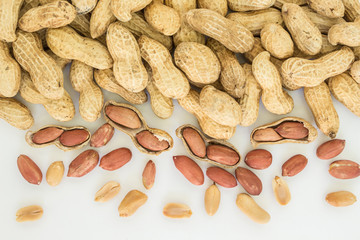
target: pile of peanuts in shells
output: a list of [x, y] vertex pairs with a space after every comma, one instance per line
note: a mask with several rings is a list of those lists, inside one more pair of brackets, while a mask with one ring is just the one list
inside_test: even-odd
[[[153, 112], [162, 120], [171, 117], [174, 109], [173, 98], [183, 108], [195, 116], [201, 128], [186, 123], [174, 130], [188, 151], [173, 157], [174, 167], [184, 176], [184, 180], [196, 185], [203, 185], [205, 176], [197, 162], [205, 161], [212, 165], [206, 169], [206, 176], [214, 182], [204, 193], [204, 206], [208, 215], [213, 216], [219, 208], [222, 188], [234, 188], [239, 183], [247, 193], [240, 193], [234, 201], [239, 209], [253, 221], [263, 224], [270, 221], [270, 215], [251, 196], [262, 193], [262, 181], [251, 169], [266, 169], [272, 164], [272, 154], [267, 150], [256, 148], [262, 144], [279, 144], [283, 143], [306, 144], [315, 140], [320, 133], [328, 136], [330, 140], [317, 147], [316, 154], [319, 159], [331, 159], [329, 174], [337, 179], [351, 179], [360, 176], [360, 164], [350, 160], [333, 160], [345, 149], [345, 140], [336, 138], [339, 127], [339, 117], [333, 105], [332, 96], [340, 102], [354, 114], [360, 117], [360, 59], [360, 26], [360, 4], [358, 0], [255, 0], [74, 0], [70, 1], [48, 0], [0, 0], [0, 117], [16, 128], [26, 130], [32, 127], [35, 118], [23, 103], [42, 104], [50, 116], [61, 123], [72, 120], [75, 114], [74, 102], [64, 87], [63, 69], [71, 62], [69, 78], [73, 89], [79, 93], [79, 113], [84, 121], [93, 122], [104, 116], [106, 122], [91, 134], [85, 126], [64, 127], [55, 124], [26, 132], [25, 139], [30, 146], [38, 148], [54, 145], [64, 151], [78, 150], [89, 144], [93, 148], [80, 153], [68, 167], [67, 177], [83, 177], [98, 166], [110, 172], [119, 169], [132, 159], [132, 151], [127, 148], [118, 148], [100, 157], [96, 149], [105, 146], [112, 138], [116, 128], [130, 137], [137, 150], [147, 155], [158, 155], [173, 148], [173, 139], [166, 131], [148, 126], [144, 115], [134, 106], [147, 102], [149, 95]], [[235, 135], [236, 126], [251, 127], [258, 117], [260, 98], [267, 111], [280, 116], [277, 121], [253, 128], [249, 139], [254, 149], [245, 155], [244, 160], [248, 168], [238, 166], [242, 158], [235, 146], [226, 141]], [[274, 195], [279, 204], [286, 205], [292, 199], [285, 177], [294, 177], [306, 167], [308, 160], [303, 154], [297, 154], [282, 164], [282, 176], [275, 176], [272, 183]], [[317, 127], [299, 117], [280, 117], [293, 111], [294, 102], [288, 92], [302, 88]], [[130, 217], [147, 202], [147, 194], [137, 190], [130, 190], [118, 207], [120, 217]], [[28, 183], [38, 185], [42, 182], [43, 174], [35, 162], [23, 152], [17, 159], [18, 170]], [[163, 214], [171, 218], [189, 218], [193, 211], [180, 200], [164, 205]], [[356, 203], [356, 196], [348, 191], [327, 193], [326, 202], [335, 207], [344, 207]], [[111, 180], [95, 193], [94, 201], [107, 202], [120, 192], [120, 183]], [[59, 185], [64, 175], [64, 165], [61, 160], [51, 163], [46, 173], [46, 182], [53, 187]], [[17, 210], [16, 217], [17, 222], [38, 220], [43, 216], [42, 206], [32, 205]], [[142, 179], [145, 189], [150, 190], [155, 182], [156, 166], [150, 159], [143, 170]], [[104, 103], [103, 90], [118, 94], [129, 103], [121, 103], [111, 100]], [[237, 60], [240, 54], [248, 63], [242, 64]], [[235, 176], [227, 170], [236, 168]]]

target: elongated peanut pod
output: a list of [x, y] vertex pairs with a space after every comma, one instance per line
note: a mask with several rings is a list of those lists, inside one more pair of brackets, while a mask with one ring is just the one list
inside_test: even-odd
[[17, 27], [18, 19], [19, 12], [23, 2], [23, 0], [1, 0], [0, 3], [0, 41], [13, 42], [15, 41], [17, 37], [15, 32]]
[[141, 10], [146, 7], [146, 6], [152, 2], [152, 0], [134, 0], [130, 1], [126, 0], [111, 0], [111, 9], [113, 13], [119, 21], [126, 22], [130, 21], [132, 18], [132, 13], [137, 12]]
[[350, 71], [350, 73], [353, 79], [359, 84], [360, 84], [360, 61], [358, 60], [359, 61], [355, 61], [352, 65]]
[[275, 2], [275, 0], [228, 0], [228, 4], [230, 9], [234, 11], [240, 11], [238, 12], [244, 11], [257, 10], [266, 9], [272, 6]]
[[355, 20], [359, 15], [360, 17], [360, 2], [356, 0], [345, 0], [341, 1], [343, 2], [345, 9], [345, 19], [350, 22]]
[[52, 99], [59, 99], [63, 96], [64, 92], [63, 83], [63, 74], [61, 69], [51, 57], [43, 50], [39, 36], [35, 33], [29, 33], [19, 30], [17, 33], [17, 40], [13, 44], [13, 52], [15, 57], [17, 61], [30, 75], [33, 82], [37, 89], [41, 94], [47, 98]]
[[294, 104], [293, 100], [287, 92], [282, 89], [281, 82], [281, 78], [280, 74], [273, 63], [271, 63], [270, 58], [270, 54], [267, 52], [263, 52], [256, 56], [253, 62], [252, 69], [255, 78], [261, 87], [263, 91], [262, 96], [262, 101], [266, 109], [271, 112], [277, 114], [286, 114], [292, 111]]
[[326, 16], [330, 18], [336, 18], [343, 17], [344, 15], [345, 8], [342, 0], [308, 0], [308, 3], [310, 7], [318, 13], [324, 16]]
[[111, 0], [100, 0], [91, 14], [90, 23], [90, 33], [92, 38], [97, 38], [101, 36], [106, 33], [107, 30], [109, 25], [116, 20], [116, 18], [113, 14], [111, 10], [110, 3], [111, 5]]
[[282, 8], [282, 14], [285, 24], [289, 31], [295, 43], [300, 50], [305, 53], [309, 55], [314, 55], [320, 52], [321, 48], [322, 41], [321, 37], [321, 33], [319, 30], [309, 18], [301, 7], [295, 4], [289, 3], [285, 3]]
[[329, 88], [334, 97], [343, 104], [352, 112], [356, 115], [360, 117], [360, 85], [355, 82], [348, 73], [344, 73], [337, 76], [330, 78], [328, 84], [329, 84]]
[[6, 121], [11, 125], [19, 129], [23, 130], [28, 129], [33, 125], [34, 121], [34, 120], [29, 109], [24, 105], [16, 100], [11, 98], [4, 98], [0, 97], [0, 118]]
[[307, 103], [313, 114], [316, 123], [319, 128], [323, 133], [331, 138], [335, 138], [339, 128], [340, 123], [338, 115], [334, 106], [332, 100], [329, 89], [326, 83], [322, 82], [320, 85], [313, 87], [304, 87], [304, 93], [305, 99]]
[[339, 44], [348, 46], [352, 47], [356, 47], [360, 46], [360, 17], [359, 17], [353, 22], [347, 22], [334, 25], [331, 27], [328, 33], [328, 37], [329, 41], [332, 45], [336, 45]]
[[10, 54], [8, 46], [5, 42], [1, 41], [0, 42], [0, 94], [5, 97], [12, 97], [16, 95], [18, 91], [20, 86], [21, 76], [21, 70], [19, 64], [14, 60]]
[[80, 93], [79, 106], [79, 110], [80, 114], [85, 121], [92, 122], [97, 120], [101, 116], [101, 112], [104, 102], [104, 98], [101, 89], [97, 86], [93, 80], [93, 72], [94, 72], [93, 68], [79, 61], [75, 60], [72, 63], [70, 71], [70, 80], [72, 85], [74, 89]]
[[241, 211], [245, 214], [252, 220], [257, 223], [264, 224], [269, 222], [270, 220], [270, 215], [262, 208], [256, 203], [252, 197], [245, 193], [242, 193], [237, 195], [236, 204]]
[[340, 50], [329, 53], [324, 56], [314, 60], [310, 60], [306, 59], [293, 57], [288, 59], [282, 64], [281, 68], [281, 72], [283, 79], [293, 85], [301, 87], [311, 87], [316, 86], [328, 78], [342, 73], [349, 69], [355, 58], [355, 55], [349, 47], [342, 47]]
[[230, 50], [234, 52], [239, 52], [243, 53], [251, 50], [254, 44], [254, 40], [253, 36], [250, 31], [241, 24], [235, 22], [224, 17], [220, 14], [214, 11], [207, 9], [192, 9], [185, 14], [185, 18], [187, 23], [195, 30], [216, 40], [222, 43], [226, 47]]

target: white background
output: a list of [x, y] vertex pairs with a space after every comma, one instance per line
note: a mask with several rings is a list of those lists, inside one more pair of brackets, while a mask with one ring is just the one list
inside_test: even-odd
[[[325, 200], [326, 193], [347, 189], [360, 198], [360, 179], [344, 180], [336, 179], [329, 175], [328, 166], [333, 160], [344, 159], [359, 161], [359, 153], [360, 119], [349, 111], [339, 101], [333, 100], [340, 117], [340, 128], [337, 138], [346, 139], [346, 147], [342, 154], [332, 160], [320, 160], [315, 156], [316, 147], [329, 139], [319, 131], [319, 135], [315, 142], [306, 144], [259, 145], [273, 154], [273, 164], [266, 170], [253, 170], [263, 181], [263, 192], [254, 198], [258, 204], [270, 213], [271, 221], [265, 225], [260, 225], [251, 221], [236, 207], [235, 200], [237, 195], [245, 190], [239, 185], [232, 189], [221, 188], [221, 202], [218, 212], [212, 217], [208, 216], [204, 209], [204, 192], [213, 183], [206, 177], [203, 186], [195, 186], [188, 182], [174, 166], [172, 155], [188, 155], [182, 143], [175, 135], [175, 129], [183, 124], [189, 123], [198, 126], [195, 117], [185, 111], [174, 100], [175, 108], [173, 116], [166, 120], [159, 119], [151, 110], [150, 102], [137, 107], [143, 114], [149, 126], [166, 130], [174, 138], [174, 148], [156, 157], [143, 154], [136, 149], [127, 135], [117, 130], [108, 145], [99, 149], [100, 157], [117, 148], [124, 147], [131, 149], [133, 156], [130, 162], [118, 170], [110, 172], [97, 167], [87, 175], [81, 178], [64, 178], [60, 185], [52, 187], [46, 183], [45, 176], [48, 166], [54, 161], [64, 161], [66, 175], [69, 163], [89, 146], [79, 150], [64, 152], [54, 146], [42, 148], [32, 148], [26, 143], [24, 138], [26, 131], [17, 130], [1, 119], [0, 124], [0, 139], [1, 152], [0, 179], [0, 240], [16, 239], [52, 239], [56, 240], [73, 239], [256, 239], [359, 239], [360, 206], [358, 202], [351, 206], [343, 208], [331, 207]], [[307, 156], [309, 160], [307, 167], [298, 176], [286, 178], [293, 197], [287, 206], [280, 206], [276, 201], [272, 191], [271, 182], [275, 175], [281, 175], [281, 166], [288, 158], [299, 153]], [[93, 123], [84, 122], [78, 112], [78, 93], [73, 90], [66, 76], [65, 86], [72, 97], [77, 111], [75, 118], [71, 122], [60, 123], [51, 118], [42, 106], [27, 103], [18, 96], [16, 97], [30, 108], [35, 119], [35, 123], [31, 130], [35, 130], [45, 125], [54, 124], [65, 126], [83, 125], [93, 132], [106, 121], [102, 117]], [[252, 129], [260, 125], [274, 121], [283, 117], [269, 113], [261, 103], [258, 121], [250, 127], [238, 127], [235, 136], [229, 141], [238, 148], [242, 156], [241, 166], [246, 166], [243, 160], [247, 152], [253, 149], [249, 140], [249, 135]], [[117, 209], [124, 196], [132, 189], [137, 189], [148, 194], [148, 201], [133, 216], [126, 218], [119, 218]], [[44, 178], [39, 186], [30, 184], [24, 180], [18, 170], [16, 162], [19, 154], [26, 154], [34, 160], [43, 172]], [[193, 214], [190, 219], [169, 219], [162, 215], [163, 206], [170, 202], [185, 203], [191, 207]], [[34, 204], [42, 205], [44, 212], [43, 218], [35, 222], [16, 223], [15, 214], [19, 208]], [[106, 203], [98, 203], [93, 200], [97, 190], [110, 180], [118, 181], [121, 185], [121, 191], [115, 198]], [[304, 99], [302, 89], [291, 93], [296, 106], [288, 116], [303, 117], [315, 126], [313, 117]], [[150, 158], [155, 162], [157, 170], [155, 185], [150, 191], [143, 188], [141, 176], [144, 166]], [[105, 99], [126, 102], [117, 95], [104, 91]], [[205, 174], [208, 163], [198, 162]]]

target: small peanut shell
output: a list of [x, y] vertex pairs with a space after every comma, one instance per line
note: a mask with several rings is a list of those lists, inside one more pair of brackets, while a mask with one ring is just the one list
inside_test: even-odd
[[330, 18], [339, 18], [344, 16], [344, 14], [345, 8], [342, 0], [308, 0], [309, 7], [316, 11], [318, 13], [324, 16], [326, 16]]
[[356, 17], [360, 16], [360, 2], [356, 0], [344, 0], [341, 2], [343, 2], [345, 9], [345, 19], [350, 22], [355, 20], [356, 18]]
[[[286, 117], [271, 123], [260, 126], [256, 128], [251, 132], [250, 136], [250, 140], [254, 148], [261, 144], [271, 144], [292, 143], [309, 143], [315, 140], [318, 134], [316, 129], [308, 122], [305, 120], [301, 118], [295, 117]], [[280, 124], [286, 122], [298, 122], [303, 124], [306, 129], [308, 129], [308, 136], [302, 139], [294, 139], [280, 138], [279, 140], [271, 141], [258, 141], [254, 140], [254, 134], [257, 130], [268, 129], [273, 129], [280, 125]]]
[[[110, 125], [119, 130], [127, 134], [132, 140], [135, 146], [140, 152], [151, 155], [158, 155], [165, 151], [169, 151], [173, 146], [173, 139], [168, 133], [163, 130], [148, 127], [146, 123], [144, 118], [139, 110], [132, 106], [127, 104], [122, 103], [118, 103], [114, 101], [109, 101], [104, 104], [104, 113], [105, 119]], [[126, 113], [121, 117], [127, 121], [131, 122], [135, 121], [135, 122], [139, 121], [139, 126], [137, 123], [135, 127], [127, 127], [120, 124], [109, 117], [107, 109], [108, 105], [110, 107], [119, 107], [122, 109], [121, 112], [116, 108], [113, 110], [115, 115], [121, 115], [122, 113]], [[135, 118], [127, 119], [132, 111], [135, 115]]]
[[16, 31], [18, 20], [19, 12], [23, 3], [24, 0], [11, 0], [13, 1], [6, 0], [2, 0], [0, 3], [0, 41], [13, 42], [15, 41], [17, 37], [16, 35]]
[[116, 21], [116, 17], [113, 14], [111, 10], [111, 0], [100, 0], [96, 6], [91, 14], [90, 23], [90, 33], [92, 38], [97, 38], [105, 34], [109, 26], [112, 22]]
[[[40, 148], [45, 147], [50, 145], [54, 145], [60, 149], [64, 151], [69, 151], [79, 149], [87, 145], [91, 139], [91, 135], [90, 131], [86, 128], [81, 126], [71, 127], [67, 127], [52, 125], [48, 125], [41, 128], [36, 131], [28, 131], [25, 136], [25, 139], [27, 143], [31, 146], [36, 148]], [[84, 134], [84, 137], [81, 143], [73, 146], [66, 146], [61, 143], [60, 138], [63, 133], [72, 131], [73, 130], [80, 130], [87, 134], [88, 135]], [[42, 139], [48, 138], [50, 140], [48, 141], [34, 140], [34, 136], [41, 131], [45, 133], [44, 134], [41, 138]], [[73, 133], [77, 136], [68, 136], [69, 140], [76, 141], [75, 137], [80, 135]], [[62, 130], [59, 135], [53, 135], [53, 132], [57, 129]], [[47, 129], [54, 129], [54, 131], [49, 132], [43, 131]], [[50, 136], [50, 135], [55, 136], [52, 140]]]
[[98, 1], [99, 0], [71, 0], [72, 4], [76, 7], [76, 10], [78, 14], [85, 14], [91, 12], [95, 7]]
[[152, 0], [131, 0], [133, 1], [125, 0], [112, 0], [111, 3], [111, 9], [113, 13], [119, 21], [123, 22], [127, 22], [131, 20], [132, 18], [132, 13], [137, 12], [141, 10], [146, 7], [146, 6], [152, 2]]
[[228, 4], [230, 9], [234, 11], [240, 11], [238, 12], [244, 11], [257, 10], [266, 9], [274, 5], [275, 1], [276, 0], [228, 0]]
[[19, 65], [16, 61], [10, 54], [8, 45], [4, 42], [0, 40], [0, 94], [4, 96], [5, 97], [12, 97], [16, 95], [20, 87], [21, 77], [21, 70]]
[[28, 129], [33, 125], [34, 121], [34, 120], [30, 111], [27, 107], [15, 99], [11, 98], [6, 98], [0, 97], [0, 118], [4, 120], [10, 124], [11, 125], [19, 129], [24, 130]]
[[[241, 161], [241, 156], [237, 149], [236, 150], [235, 146], [224, 140], [219, 140], [207, 137], [199, 130], [194, 126], [189, 124], [186, 124], [181, 126], [176, 129], [176, 134], [182, 141], [188, 153], [190, 154], [191, 158], [193, 158], [197, 160], [204, 161], [223, 168], [233, 168], [237, 166]], [[234, 153], [237, 154], [237, 158], [230, 157], [237, 162], [233, 164], [229, 165], [223, 164], [217, 161], [213, 160], [212, 160], [207, 156], [201, 157], [195, 154], [191, 149], [191, 148], [185, 138], [183, 133], [184, 133], [185, 129], [189, 128], [197, 132], [204, 143], [209, 146], [216, 145], [216, 146], [225, 147], [229, 149]], [[194, 143], [189, 143], [192, 144]]]
[[332, 45], [336, 45], [339, 44], [348, 46], [352, 47], [356, 47], [360, 46], [360, 17], [359, 17], [353, 22], [347, 22], [334, 25], [331, 27], [328, 33], [328, 37], [329, 41]]

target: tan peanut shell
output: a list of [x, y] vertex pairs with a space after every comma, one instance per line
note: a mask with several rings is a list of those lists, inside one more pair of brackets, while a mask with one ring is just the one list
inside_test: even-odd
[[253, 62], [254, 58], [259, 54], [264, 51], [266, 51], [263, 47], [261, 43], [261, 41], [260, 37], [255, 37], [254, 40], [254, 44], [253, 48], [249, 51], [245, 53], [244, 52], [244, 56], [249, 62]]
[[105, 46], [99, 42], [95, 40], [88, 38], [80, 36], [75, 30], [70, 27], [61, 27], [63, 28], [52, 29], [48, 29], [46, 36], [46, 38], [49, 48], [57, 55], [63, 58], [77, 60], [83, 62], [88, 65], [98, 69], [105, 69], [113, 67], [113, 60], [110, 54]]
[[282, 89], [281, 82], [281, 78], [280, 74], [274, 64], [270, 60], [270, 54], [267, 52], [263, 52], [258, 55], [255, 58], [252, 65], [252, 71], [255, 78], [261, 87], [263, 91], [262, 92], [262, 101], [266, 109], [271, 112], [277, 114], [286, 114], [292, 111], [294, 104], [292, 97], [284, 90]]
[[131, 92], [127, 90], [118, 84], [116, 80], [113, 72], [112, 69], [108, 69], [100, 70], [96, 69], [94, 72], [94, 77], [97, 84], [102, 88], [107, 91], [118, 94], [119, 96], [123, 98], [127, 101], [133, 104], [142, 104], [146, 102], [148, 98], [146, 93], [143, 91], [137, 93]]
[[205, 114], [217, 123], [222, 124], [228, 126], [234, 127], [240, 123], [241, 119], [241, 109], [239, 104], [231, 96], [224, 92], [218, 90], [214, 87], [210, 85], [203, 87], [200, 93], [200, 97], [199, 99], [200, 105]]
[[188, 93], [190, 89], [190, 85], [187, 79], [183, 73], [179, 69], [174, 66], [169, 50], [159, 42], [143, 35], [139, 38], [138, 43], [139, 43], [141, 56], [150, 66], [152, 70], [153, 75], [153, 79], [156, 86], [163, 95], [170, 98], [181, 98], [185, 97]]
[[320, 30], [315, 25], [306, 14], [304, 10], [299, 6], [295, 4], [288, 3], [283, 5], [282, 10], [282, 14], [284, 22], [290, 33], [295, 43], [300, 50], [305, 53], [309, 55], [314, 55], [320, 52], [322, 43], [321, 34]]
[[313, 114], [316, 123], [318, 127], [323, 133], [331, 138], [335, 138], [337, 133], [339, 129], [340, 122], [339, 121], [339, 117], [333, 104], [329, 88], [325, 82], [323, 82], [319, 85], [314, 87], [304, 87], [304, 96], [307, 103], [309, 107]]
[[345, 19], [350, 22], [355, 20], [359, 15], [360, 17], [360, 2], [356, 0], [345, 0], [341, 1], [343, 2], [345, 9]]
[[222, 139], [226, 140], [231, 138], [235, 133], [236, 128], [219, 124], [207, 116], [204, 112], [200, 105], [199, 96], [200, 94], [194, 90], [190, 90], [189, 94], [185, 97], [177, 100], [182, 108], [191, 113], [195, 115], [203, 132], [207, 135], [213, 138], [218, 139]]
[[[143, 116], [139, 110], [132, 106], [124, 103], [118, 103], [114, 101], [107, 101], [104, 105], [104, 115], [105, 119], [110, 125], [119, 130], [127, 134], [132, 140], [135, 146], [140, 152], [151, 155], [158, 155], [165, 151], [169, 151], [173, 146], [173, 140], [171, 136], [166, 132], [164, 130], [153, 128], [148, 127]], [[136, 114], [140, 120], [141, 127], [133, 129], [118, 124], [112, 120], [108, 117], [105, 111], [106, 107], [110, 105], [118, 106], [129, 109], [136, 113]], [[145, 130], [151, 132], [157, 139], [161, 140], [165, 140], [168, 144], [168, 148], [158, 151], [152, 151], [147, 149], [141, 145], [139, 143], [136, 137], [137, 134]]]
[[[88, 144], [91, 138], [91, 134], [89, 130], [85, 127], [81, 126], [68, 127], [53, 125], [46, 125], [35, 131], [27, 131], [25, 138], [26, 142], [32, 147], [39, 148], [45, 147], [50, 145], [54, 145], [60, 149], [64, 151], [68, 151], [80, 149]], [[88, 138], [82, 143], [78, 145], [74, 146], [66, 146], [60, 143], [60, 137], [59, 137], [53, 141], [41, 144], [37, 144], [33, 142], [33, 137], [35, 133], [40, 132], [38, 131], [48, 128], [52, 128], [50, 127], [58, 128], [62, 130], [64, 130], [64, 132], [74, 130], [85, 130], [88, 134]]]
[[261, 95], [262, 90], [260, 86], [256, 80], [252, 72], [252, 66], [248, 64], [244, 64], [243, 68], [245, 72], [245, 78], [246, 80], [244, 88], [244, 93], [238, 100], [242, 113], [242, 117], [240, 123], [238, 123], [242, 126], [249, 126], [251, 125], [257, 120], [259, 111], [259, 103]]
[[359, 84], [360, 84], [360, 61], [358, 60], [356, 61], [352, 64], [352, 65], [350, 69], [350, 74], [355, 81]]
[[116, 17], [112, 14], [110, 3], [111, 5], [111, 0], [99, 0], [98, 3], [93, 11], [92, 10], [90, 21], [90, 33], [92, 38], [97, 38], [105, 34], [109, 26], [112, 22], [116, 21]]
[[[224, 140], [220, 140], [212, 138], [207, 137], [198, 129], [194, 126], [190, 124], [186, 124], [181, 126], [176, 129], [176, 134], [182, 141], [182, 142], [190, 156], [195, 159], [200, 161], [204, 161], [217, 166], [224, 168], [233, 168], [240, 164], [241, 160], [241, 156], [235, 146], [228, 142]], [[209, 159], [208, 156], [200, 157], [193, 153], [190, 148], [183, 135], [183, 130], [187, 128], [190, 128], [196, 131], [201, 137], [206, 144], [207, 145], [218, 145], [227, 147], [233, 150], [238, 154], [239, 158], [239, 159], [236, 163], [232, 165], [228, 165], [220, 163], [216, 161]]]
[[69, 25], [71, 27], [77, 31], [77, 32], [83, 36], [91, 38], [90, 29], [90, 14], [78, 14], [75, 18]]
[[29, 109], [24, 105], [15, 99], [11, 98], [6, 98], [0, 97], [0, 118], [4, 120], [10, 124], [11, 125], [21, 130], [25, 130], [30, 128], [33, 124], [34, 120]]
[[328, 37], [329, 41], [332, 45], [336, 45], [339, 44], [348, 46], [352, 47], [356, 47], [360, 46], [360, 17], [353, 22], [347, 22], [334, 25], [331, 27], [328, 33]]
[[33, 8], [37, 7], [41, 4], [40, 0], [29, 0], [27, 1], [25, 0], [23, 3], [19, 12], [18, 18], [20, 19], [27, 11]]
[[185, 14], [185, 18], [187, 23], [195, 30], [216, 40], [220, 42], [231, 51], [243, 53], [248, 51], [252, 49], [254, 43], [254, 39], [250, 31], [242, 25], [226, 18], [218, 13], [214, 11], [207, 9], [192, 9]]
[[275, 1], [276, 0], [228, 0], [228, 4], [230, 9], [234, 11], [238, 11], [240, 12], [244, 11], [257, 10], [266, 9], [274, 5]]
[[51, 99], [59, 99], [63, 96], [64, 92], [63, 83], [63, 73], [61, 68], [56, 64], [55, 60], [50, 57], [43, 49], [39, 37], [36, 33], [27, 33], [23, 31], [19, 30], [17, 33], [17, 40], [13, 44], [13, 52], [16, 59], [19, 64], [29, 73], [34, 84], [37, 90], [45, 97]]
[[313, 60], [304, 59], [295, 57], [287, 59], [282, 65], [281, 69], [281, 73], [284, 80], [299, 88], [303, 86], [307, 87], [311, 87], [316, 86], [328, 78], [342, 73], [349, 69], [355, 58], [354, 54], [350, 48], [346, 47], [342, 47], [340, 50], [329, 53], [317, 59]]
[[184, 42], [179, 44], [176, 48], [174, 52], [174, 56], [175, 64], [185, 73], [187, 77], [192, 83], [199, 84], [209, 84], [215, 82], [219, 77], [221, 68], [219, 61], [216, 55], [212, 52], [210, 48], [202, 44], [194, 42]]
[[[316, 139], [318, 134], [316, 129], [308, 122], [305, 120], [301, 118], [295, 117], [285, 117], [274, 122], [257, 127], [251, 132], [250, 137], [250, 141], [255, 149], [259, 144], [271, 144], [292, 143], [301, 143], [306, 144], [311, 142], [315, 140]], [[284, 122], [298, 122], [303, 124], [306, 129], [308, 129], [308, 136], [303, 139], [297, 139], [299, 140], [293, 139], [288, 139], [284, 138], [277, 141], [267, 142], [259, 142], [254, 140], [253, 137], [254, 134], [257, 130], [271, 128], [275, 128]]]
[[167, 119], [167, 118], [171, 117], [172, 114], [174, 110], [173, 100], [170, 98], [164, 96], [158, 89], [154, 83], [152, 77], [152, 73], [150, 67], [148, 69], [149, 80], [148, 84], [146, 88], [150, 96], [151, 106], [154, 113], [159, 117], [163, 119]]
[[[165, 0], [165, 4], [170, 7], [174, 9], [179, 13], [181, 20], [181, 25], [178, 31], [173, 35], [173, 39], [175, 46], [179, 45], [182, 42], [197, 42], [203, 44], [205, 44], [205, 37], [201, 34], [191, 28], [186, 22], [184, 18], [184, 14], [188, 11], [196, 8], [196, 0]], [[226, 9], [227, 7], [227, 2], [226, 4]]]
[[141, 10], [146, 7], [146, 6], [152, 2], [152, 0], [131, 0], [133, 1], [125, 0], [112, 0], [111, 3], [111, 9], [116, 18], [122, 22], [127, 22], [131, 20], [132, 18], [132, 13], [137, 12]]
[[148, 82], [148, 75], [146, 70], [142, 62], [140, 52], [139, 46], [136, 40], [132, 34], [123, 26], [118, 22], [117, 22], [110, 25], [107, 31], [107, 43], [108, 49], [111, 55], [114, 60], [113, 71], [116, 79], [119, 85], [132, 92], [139, 92], [145, 89]]
[[[40, 5], [43, 5], [57, 1], [59, 0], [38, 0]], [[29, 0], [28, 1], [32, 2], [35, 0]], [[24, 1], [26, 2], [27, 0]]]
[[232, 52], [219, 42], [213, 39], [209, 38], [207, 41], [207, 45], [216, 55], [220, 62], [221, 68], [220, 76], [220, 80], [221, 84], [226, 92], [232, 96], [238, 98], [242, 97], [244, 93], [245, 83], [245, 74], [244, 70], [241, 66], [236, 57], [235, 53]]
[[32, 82], [29, 74], [23, 71], [22, 74], [22, 78], [20, 88], [20, 93], [23, 98], [27, 101], [34, 104], [42, 104], [51, 117], [59, 121], [69, 121], [74, 118], [75, 112], [75, 107], [71, 98], [67, 91], [65, 89], [63, 95], [60, 99], [52, 100], [54, 99], [49, 99], [43, 96], [36, 88], [33, 82]]
[[324, 16], [326, 16], [330, 18], [336, 18], [343, 17], [344, 15], [345, 8], [342, 0], [308, 0], [308, 3], [310, 7], [318, 13]]
[[69, 59], [62, 58], [53, 53], [50, 49], [47, 49], [46, 52], [49, 56], [53, 58], [58, 66], [63, 70], [66, 66], [68, 64], [72, 61]]
[[332, 77], [328, 80], [329, 89], [334, 97], [343, 104], [352, 112], [356, 115], [360, 117], [360, 85], [353, 80], [351, 77], [348, 73], [342, 73], [342, 74]]
[[70, 80], [74, 90], [80, 93], [79, 104], [79, 110], [80, 114], [85, 121], [92, 122], [96, 121], [101, 115], [101, 111], [104, 103], [104, 98], [101, 90], [99, 86], [95, 84], [93, 75], [94, 69], [91, 67], [77, 60], [74, 60], [71, 65], [70, 72]]
[[78, 14], [85, 14], [90, 12], [94, 9], [96, 5], [98, 0], [71, 0], [72, 4], [76, 7], [76, 10]]
[[133, 13], [132, 16], [131, 20], [127, 22], [119, 22], [124, 26], [137, 38], [138, 38], [143, 35], [144, 35], [157, 41], [164, 45], [168, 50], [171, 50], [173, 45], [172, 37], [164, 35], [154, 29], [147, 23], [142, 15], [138, 13]]
[[352, 48], [356, 58], [356, 60], [359, 60], [360, 58], [360, 47], [355, 47], [353, 48]]
[[20, 86], [21, 76], [21, 70], [19, 65], [11, 55], [9, 51], [9, 47], [8, 46], [5, 42], [1, 41], [0, 42], [0, 94], [5, 97], [12, 97], [16, 95], [18, 91]]
[[273, 56], [280, 59], [287, 58], [292, 56], [294, 51], [294, 44], [288, 32], [278, 24], [273, 24], [269, 23], [271, 24], [266, 24], [262, 30], [261, 31], [261, 38], [262, 46]]
[[300, 8], [302, 8], [307, 16], [315, 25], [320, 31], [321, 33], [326, 34], [327, 34], [329, 30], [333, 25], [345, 22], [346, 21], [342, 18], [330, 18], [319, 14], [315, 12], [310, 8], [308, 6], [304, 6]]
[[33, 8], [28, 11], [19, 19], [18, 24], [20, 29], [27, 32], [35, 32], [40, 30], [44, 28], [56, 28], [66, 26], [74, 20], [76, 16], [76, 12], [75, 7], [66, 1], [58, 1], [51, 3], [34, 8]]
[[342, 46], [341, 45], [337, 45], [335, 46], [331, 44], [330, 43], [328, 39], [328, 36], [326, 35], [322, 35], [322, 46], [320, 52], [320, 54], [324, 55], [325, 54], [331, 53], [331, 52], [339, 50]]
[[227, 14], [228, 10], [228, 5], [227, 0], [219, 0], [215, 1], [211, 0], [197, 0], [198, 8], [204, 8], [209, 9], [215, 11], [224, 16]]
[[229, 19], [242, 24], [243, 25], [255, 35], [259, 35], [261, 30], [266, 24], [270, 23], [283, 24], [283, 19], [280, 11], [274, 8], [269, 8], [263, 10], [244, 12], [235, 12], [229, 13], [226, 17]]
[[0, 41], [13, 42], [17, 39], [16, 33], [16, 29], [18, 21], [18, 17], [21, 6], [22, 6], [23, 0], [0, 0]]
[[281, 9], [282, 5], [286, 3], [293, 3], [299, 5], [305, 5], [307, 4], [307, 0], [276, 0], [274, 6]]
[[175, 34], [179, 29], [181, 25], [181, 18], [178, 12], [174, 9], [170, 7], [163, 4], [164, 0], [153, 0], [144, 10], [144, 15], [146, 20], [149, 24], [151, 26], [156, 30], [161, 33], [167, 36], [171, 36]]

